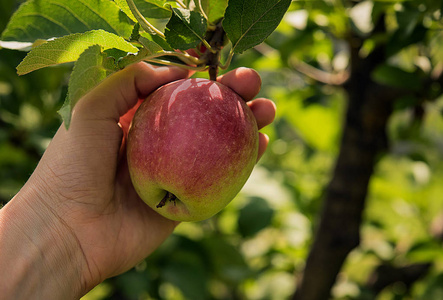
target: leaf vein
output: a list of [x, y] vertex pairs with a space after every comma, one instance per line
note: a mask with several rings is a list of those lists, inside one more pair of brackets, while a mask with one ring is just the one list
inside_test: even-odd
[[81, 0], [78, 1], [80, 2], [92, 12], [95, 14], [113, 29], [115, 33], [119, 33], [119, 31], [115, 28], [105, 19], [96, 11], [90, 6], [83, 1]]
[[[25, 18], [28, 17], [40, 17], [47, 20], [52, 23], [60, 27], [64, 30], [69, 34], [73, 33], [65, 26], [63, 24], [48, 16], [40, 13], [27, 13], [29, 14], [24, 14], [21, 16]], [[39, 30], [39, 31], [43, 33], [43, 31]], [[32, 27], [36, 28], [35, 26]], [[30, 24], [29, 26], [31, 26]]]
[[[263, 13], [261, 17], [260, 17], [249, 26], [239, 38], [233, 48], [235, 48], [248, 32], [254, 27], [257, 22], [264, 18], [265, 15], [281, 2], [282, 1], [278, 1], [267, 10]], [[241, 18], [241, 29], [243, 33], [243, 21]], [[244, 10], [244, 7], [243, 8]]]
[[54, 2], [49, 2], [49, 3], [59, 7], [65, 10], [69, 13], [76, 19], [82, 23], [82, 24], [86, 26], [88, 30], [90, 30], [92, 29], [91, 26], [84, 21], [79, 15], [75, 14], [75, 12], [71, 9], [69, 7], [61, 5], [61, 4]]
[[[14, 29], [18, 31], [22, 31], [25, 35], [31, 38], [32, 38], [32, 37], [28, 30], [26, 30], [26, 27], [20, 26], [16, 26]], [[33, 25], [29, 26], [32, 28], [33, 28], [38, 31], [42, 33], [44, 32], [39, 28]]]

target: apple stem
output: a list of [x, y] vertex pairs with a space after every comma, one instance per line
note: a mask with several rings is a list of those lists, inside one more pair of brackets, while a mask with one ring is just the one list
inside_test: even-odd
[[215, 81], [217, 80], [218, 68], [218, 66], [211, 65], [210, 67], [209, 65], [209, 72], [210, 80]]
[[219, 22], [216, 26], [214, 30], [209, 32], [206, 38], [210, 46], [213, 51], [207, 51], [206, 58], [207, 63], [205, 64], [208, 66], [210, 79], [216, 82], [218, 71], [220, 64], [220, 52], [223, 46], [225, 37], [225, 32], [223, 29], [221, 22]]
[[163, 198], [157, 205], [157, 206], [155, 207], [160, 208], [164, 206], [165, 206], [167, 201], [173, 201], [175, 206], [177, 197], [173, 194], [167, 191], [166, 195]]

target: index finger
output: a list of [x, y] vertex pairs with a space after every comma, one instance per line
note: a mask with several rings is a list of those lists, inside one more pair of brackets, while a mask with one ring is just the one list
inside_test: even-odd
[[231, 71], [223, 75], [218, 77], [217, 81], [229, 87], [242, 97], [245, 101], [249, 101], [253, 99], [259, 92], [261, 87], [261, 79], [258, 73], [254, 70], [249, 68], [242, 67]]

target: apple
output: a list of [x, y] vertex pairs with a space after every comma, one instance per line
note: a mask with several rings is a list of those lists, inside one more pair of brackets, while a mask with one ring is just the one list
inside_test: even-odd
[[258, 151], [258, 131], [255, 117], [243, 99], [231, 89], [217, 82], [200, 78], [195, 78], [176, 81], [160, 87], [143, 102], [135, 113], [128, 135], [127, 154], [128, 165], [132, 182], [136, 191], [142, 200], [160, 214], [169, 219], [179, 221], [200, 221], [211, 217], [223, 209], [239, 192], [250, 175], [256, 162]]

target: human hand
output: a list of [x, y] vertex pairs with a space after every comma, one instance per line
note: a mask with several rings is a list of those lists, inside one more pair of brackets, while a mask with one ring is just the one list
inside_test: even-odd
[[[133, 188], [129, 176], [124, 153], [127, 130], [137, 107], [138, 99], [143, 99], [158, 87], [168, 82], [187, 77], [189, 72], [175, 68], [156, 68], [140, 62], [113, 75], [89, 93], [75, 106], [69, 130], [61, 126], [30, 179], [19, 193], [1, 212], [0, 225], [12, 222], [28, 236], [37, 249], [44, 247], [43, 243], [53, 243], [52, 255], [56, 265], [68, 268], [66, 261], [74, 259], [74, 271], [68, 272], [75, 278], [62, 278], [69, 273], [59, 271], [59, 294], [65, 299], [67, 294], [79, 297], [105, 279], [125, 272], [150, 254], [171, 234], [177, 223], [161, 217], [140, 200]], [[250, 69], [240, 68], [220, 77], [219, 81], [233, 89], [248, 102], [259, 92], [261, 82], [256, 72]], [[257, 99], [247, 103], [256, 117], [259, 129], [272, 122], [276, 108], [268, 99]], [[37, 225], [52, 231], [50, 238], [41, 239], [38, 233], [42, 234], [45, 230], [31, 230], [30, 234], [28, 228]], [[269, 139], [260, 133], [259, 158], [265, 149]], [[45, 268], [50, 270], [51, 261], [45, 261]], [[61, 292], [62, 287], [71, 291]]]

